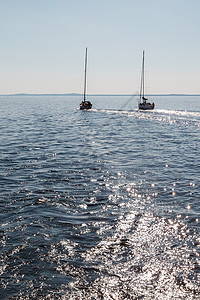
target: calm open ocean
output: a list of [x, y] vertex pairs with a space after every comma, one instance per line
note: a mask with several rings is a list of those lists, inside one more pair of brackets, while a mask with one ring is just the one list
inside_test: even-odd
[[200, 96], [157, 96], [149, 98], [156, 103], [156, 111], [138, 112], [136, 98], [122, 110], [129, 97], [121, 96], [99, 96], [89, 97], [93, 104], [92, 111], [80, 111], [78, 107], [81, 100], [81, 96], [0, 96], [0, 224], [0, 299], [88, 299], [169, 299], [200, 299]]

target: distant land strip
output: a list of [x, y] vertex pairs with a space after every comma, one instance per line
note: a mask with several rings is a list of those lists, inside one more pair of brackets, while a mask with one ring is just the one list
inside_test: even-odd
[[[84, 94], [78, 93], [18, 93], [14, 94], [0, 94], [0, 96], [81, 96]], [[154, 96], [200, 96], [200, 94], [182, 94], [176, 93], [170, 94], [171, 93], [167, 94], [147, 94], [145, 95], [149, 97]], [[88, 97], [95, 96], [130, 96], [128, 97], [135, 96], [139, 96], [139, 94], [87, 94]]]

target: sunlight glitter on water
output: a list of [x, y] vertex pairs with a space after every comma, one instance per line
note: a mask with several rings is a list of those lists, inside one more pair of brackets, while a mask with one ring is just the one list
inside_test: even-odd
[[[105, 297], [109, 295], [110, 298], [113, 293], [120, 299], [127, 296], [125, 291], [120, 288], [124, 280], [128, 283], [128, 287], [129, 293], [133, 294], [138, 297], [144, 293], [144, 286], [146, 290], [145, 295], [149, 297], [167, 299], [172, 295], [183, 299], [188, 294], [187, 290], [195, 289], [195, 285], [186, 279], [189, 274], [190, 264], [187, 268], [188, 251], [183, 244], [182, 254], [182, 258], [179, 257], [180, 249], [176, 251], [176, 247], [171, 249], [169, 241], [169, 237], [178, 239], [177, 231], [181, 224], [175, 224], [173, 220], [169, 221], [169, 227], [164, 220], [157, 220], [150, 214], [138, 216], [134, 213], [129, 215], [125, 218], [121, 218], [116, 228], [116, 232], [105, 241], [100, 242], [97, 246], [89, 251], [85, 256], [86, 262], [94, 264], [101, 274], [100, 278], [95, 280], [90, 289], [95, 289], [96, 283], [101, 286], [101, 294]], [[179, 274], [184, 269], [185, 277], [185, 284], [187, 287], [186, 291], [182, 290], [178, 283]], [[177, 258], [180, 262], [181, 269], [176, 265]], [[157, 287], [154, 291], [154, 280]], [[183, 227], [180, 229], [185, 232]]]

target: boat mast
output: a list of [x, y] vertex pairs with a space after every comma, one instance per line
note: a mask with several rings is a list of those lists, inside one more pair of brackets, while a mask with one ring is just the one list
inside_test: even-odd
[[85, 103], [86, 97], [86, 82], [87, 76], [86, 78], [87, 73], [86, 75], [87, 71], [87, 48], [86, 46], [85, 60], [85, 70], [84, 85], [84, 96], [83, 100]]
[[144, 50], [143, 52], [142, 67], [141, 80], [140, 95], [140, 101], [143, 96], [144, 98]]

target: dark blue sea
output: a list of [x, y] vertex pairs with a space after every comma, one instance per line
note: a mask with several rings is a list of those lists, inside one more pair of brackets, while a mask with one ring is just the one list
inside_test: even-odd
[[0, 299], [20, 300], [25, 299], [84, 299], [121, 299], [166, 299], [200, 299], [200, 96], [155, 96], [150, 99], [157, 105], [154, 111], [141, 112], [137, 110], [137, 99], [130, 101], [128, 96], [94, 96], [89, 98], [93, 104], [93, 110], [81, 112], [78, 108], [82, 96], [0, 96], [0, 292]]

